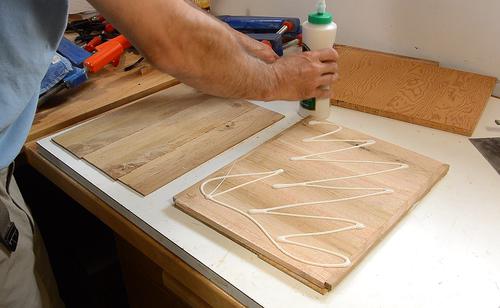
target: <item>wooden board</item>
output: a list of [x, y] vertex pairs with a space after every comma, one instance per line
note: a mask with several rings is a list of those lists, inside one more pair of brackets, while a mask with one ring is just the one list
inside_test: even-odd
[[122, 182], [141, 194], [146, 195], [165, 185], [173, 180], [279, 120], [284, 116], [243, 100], [223, 99], [203, 94], [185, 85], [177, 85], [106, 114], [56, 137], [52, 140], [76, 156], [87, 161], [115, 180]]
[[418, 60], [354, 48], [340, 46], [338, 50], [340, 57], [339, 63], [340, 79], [333, 86], [332, 103], [335, 105], [451, 132], [471, 136], [484, 108], [495, 86], [496, 78], [444, 68], [423, 60]]
[[438, 66], [440, 65], [439, 62], [431, 60], [425, 59], [406, 56], [392, 53], [378, 51], [366, 49], [363, 48], [346, 45], [339, 44], [335, 44], [334, 47], [338, 52], [343, 54], [346, 50], [356, 50], [361, 52], [365, 52], [369, 53], [373, 55], [385, 56], [392, 57], [396, 57], [400, 59], [403, 59], [422, 63], [427, 64]]
[[151, 69], [145, 73], [141, 73], [142, 65], [125, 73], [123, 69], [137, 60], [140, 56], [127, 52], [122, 58], [120, 65], [115, 68], [109, 65], [97, 74], [92, 74], [87, 82], [78, 88], [62, 92], [50, 98], [37, 112], [27, 141], [35, 140], [47, 135], [115, 108], [172, 86], [179, 83], [176, 79], [155, 69]]
[[[336, 286], [413, 206], [419, 200], [445, 175], [448, 169], [447, 165], [394, 145], [346, 128], [341, 129], [332, 123], [309, 123], [306, 119], [259, 147], [238, 161], [223, 168], [175, 197], [176, 206], [182, 210], [249, 249], [307, 285], [322, 293]], [[349, 259], [351, 265], [338, 266]], [[272, 185], [302, 183], [295, 186]]]

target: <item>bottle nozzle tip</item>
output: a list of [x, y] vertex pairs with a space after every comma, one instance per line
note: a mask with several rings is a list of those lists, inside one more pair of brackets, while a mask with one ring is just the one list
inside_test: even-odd
[[323, 15], [326, 11], [326, 1], [324, 0], [319, 0], [317, 6], [317, 12], [319, 15]]

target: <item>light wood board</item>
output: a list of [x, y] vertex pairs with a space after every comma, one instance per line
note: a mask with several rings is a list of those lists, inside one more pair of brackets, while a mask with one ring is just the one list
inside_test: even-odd
[[76, 156], [87, 161], [115, 180], [122, 182], [141, 194], [146, 195], [165, 185], [180, 176], [279, 120], [284, 116], [243, 100], [224, 99], [203, 94], [185, 85], [177, 85], [106, 114], [56, 137], [52, 140]]
[[340, 56], [339, 61], [340, 78], [333, 86], [332, 103], [335, 105], [391, 118], [468, 136], [472, 134], [484, 108], [495, 86], [496, 78], [440, 67], [431, 62], [343, 46], [337, 48]]
[[[249, 249], [312, 288], [323, 293], [337, 285], [413, 206], [419, 200], [447, 173], [448, 166], [442, 163], [394, 145], [346, 128], [315, 142], [303, 142], [304, 139], [330, 132], [338, 128], [332, 124], [320, 124], [310, 125], [306, 119], [267, 142], [236, 162], [225, 167], [175, 197], [177, 207]], [[271, 185], [281, 183], [293, 183], [358, 175], [386, 170], [393, 167], [371, 163], [359, 163], [359, 161], [377, 161], [407, 164], [408, 168], [366, 176], [326, 182], [320, 185], [365, 188], [381, 188], [395, 190], [384, 194], [336, 202], [330, 202], [277, 210], [282, 213], [351, 219], [364, 224], [366, 228], [294, 239], [295, 241], [343, 254], [351, 260], [352, 265], [344, 268], [334, 268], [312, 265], [294, 259], [281, 252], [249, 217], [256, 219], [275, 241], [281, 236], [300, 233], [320, 232], [349, 226], [345, 222], [267, 214], [248, 214], [248, 210], [267, 208], [283, 205], [354, 197], [368, 193], [363, 190], [343, 190], [314, 187], [295, 187], [276, 189]], [[201, 192], [201, 184], [214, 177], [272, 171], [283, 168], [283, 173], [237, 188], [214, 198], [239, 210], [248, 216], [213, 201]], [[307, 261], [319, 263], [338, 263], [343, 259], [317, 251], [279, 242], [286, 251]], [[357, 163], [293, 160], [289, 158], [341, 149], [362, 144], [364, 142], [328, 142], [327, 139], [356, 140], [375, 140], [376, 144], [321, 155], [322, 159], [353, 160]], [[222, 192], [258, 178], [254, 175], [228, 178], [215, 191]], [[222, 182], [218, 179], [205, 185], [205, 191], [210, 193]]]
[[339, 44], [335, 44], [334, 47], [337, 51], [343, 54], [346, 50], [356, 50], [361, 52], [365, 52], [382, 56], [395, 57], [402, 59], [419, 62], [432, 65], [439, 66], [439, 62], [431, 60], [425, 59], [406, 56], [392, 53], [385, 52], [366, 49], [363, 48], [346, 45]]
[[115, 68], [110, 65], [106, 66], [102, 71], [96, 74], [91, 74], [88, 81], [78, 88], [60, 92], [49, 99], [37, 112], [30, 132], [27, 141], [32, 141], [103, 113], [179, 83], [176, 79], [155, 69], [150, 69], [145, 73], [140, 72], [147, 63], [129, 71], [125, 72], [123, 68], [135, 62], [141, 56], [130, 53], [124, 53], [119, 66]]

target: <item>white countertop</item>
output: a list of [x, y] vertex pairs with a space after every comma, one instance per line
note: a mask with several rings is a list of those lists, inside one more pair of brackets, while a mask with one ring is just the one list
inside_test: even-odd
[[[111, 180], [92, 166], [76, 158], [49, 140], [52, 136], [39, 141], [43, 155], [61, 168], [157, 240], [245, 304], [272, 307], [304, 307], [325, 306], [348, 307], [500, 307], [500, 176], [465, 137], [411, 124], [332, 106], [331, 121], [393, 143], [451, 165], [449, 172], [430, 192], [350, 274], [329, 294], [321, 295], [260, 259], [249, 251], [177, 209], [173, 207], [172, 197], [300, 120], [295, 111], [297, 102], [256, 103], [284, 114], [286, 118], [181, 177], [146, 197], [140, 196], [121, 184]], [[494, 125], [494, 118], [500, 118], [500, 99], [491, 98], [473, 137], [500, 137], [500, 126]]]

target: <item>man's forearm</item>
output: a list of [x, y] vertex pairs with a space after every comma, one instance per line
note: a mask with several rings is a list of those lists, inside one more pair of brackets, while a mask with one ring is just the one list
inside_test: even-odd
[[126, 34], [133, 44], [158, 68], [174, 76], [183, 82], [210, 94], [228, 97], [233, 97], [263, 99], [269, 99], [279, 82], [272, 66], [253, 56], [244, 48], [232, 29], [181, 0], [118, 1], [104, 0], [93, 0], [92, 2], [100, 12], [104, 14], [121, 31]]

